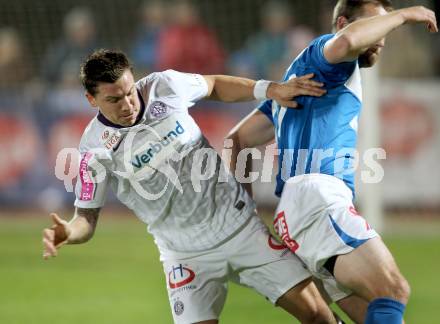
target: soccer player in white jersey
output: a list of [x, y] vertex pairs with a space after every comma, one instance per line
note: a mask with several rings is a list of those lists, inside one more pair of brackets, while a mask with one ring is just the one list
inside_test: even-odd
[[319, 98], [305, 97], [295, 98], [301, 109], [288, 109], [271, 100], [267, 100], [255, 111], [233, 130], [230, 136], [234, 141], [235, 153], [244, 148], [266, 143], [275, 137], [279, 151], [279, 157], [276, 193], [280, 198], [274, 221], [274, 227], [286, 245], [300, 257], [315, 276], [324, 279], [324, 286], [336, 280], [341, 287], [334, 292], [333, 299], [343, 304], [346, 296], [352, 292], [369, 303], [365, 317], [351, 309], [347, 312], [357, 322], [388, 324], [401, 324], [409, 293], [409, 285], [400, 272], [390, 252], [377, 234], [356, 211], [353, 206], [354, 192], [354, 171], [353, 162], [356, 145], [357, 125], [362, 103], [362, 92], [359, 68], [367, 68], [375, 64], [385, 43], [385, 38], [390, 32], [404, 24], [415, 23], [425, 23], [429, 32], [438, 32], [435, 14], [430, 10], [420, 6], [391, 11], [390, 0], [339, 0], [334, 11], [333, 25], [335, 33], [318, 37], [295, 59], [287, 70], [284, 79], [313, 73], [316, 80], [325, 84], [327, 94]]
[[44, 257], [56, 256], [59, 248], [65, 244], [85, 243], [93, 236], [100, 209], [104, 204], [107, 188], [111, 187], [120, 201], [134, 211], [138, 218], [148, 224], [148, 231], [153, 235], [159, 250], [164, 269], [171, 308], [175, 323], [217, 323], [225, 300], [229, 280], [252, 288], [305, 323], [334, 323], [335, 319], [310, 279], [311, 274], [287, 248], [274, 243], [267, 229], [255, 213], [255, 205], [211, 147], [187, 111], [195, 102], [205, 97], [228, 102], [252, 100], [265, 97], [275, 100], [284, 106], [294, 106], [293, 98], [299, 95], [323, 95], [320, 83], [310, 81], [311, 75], [281, 84], [227, 76], [206, 76], [182, 73], [171, 70], [151, 74], [135, 83], [130, 64], [123, 53], [105, 50], [99, 50], [89, 56], [81, 68], [81, 78], [90, 104], [100, 109], [85, 130], [80, 145], [81, 160], [79, 177], [76, 188], [75, 215], [69, 223], [52, 213], [54, 225], [43, 231]]

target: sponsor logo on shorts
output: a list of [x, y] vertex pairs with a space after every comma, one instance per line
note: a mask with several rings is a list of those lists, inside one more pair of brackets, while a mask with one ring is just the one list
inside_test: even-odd
[[164, 103], [160, 101], [156, 101], [151, 104], [151, 106], [150, 111], [152, 116], [158, 118], [160, 118], [166, 115], [168, 110], [167, 105]]
[[280, 257], [284, 257], [288, 254], [291, 253], [290, 249], [284, 244], [283, 243], [279, 243], [276, 238], [275, 238], [270, 234], [269, 233], [268, 240], [268, 244], [271, 249], [275, 251], [280, 252]]
[[195, 272], [189, 268], [184, 266], [181, 264], [177, 265], [179, 266], [172, 266], [171, 271], [168, 272], [168, 283], [170, 288], [173, 289], [179, 288], [184, 286], [192, 282], [195, 278]]
[[293, 252], [295, 252], [299, 247], [298, 243], [290, 237], [290, 236], [285, 216], [285, 212], [281, 210], [277, 215], [274, 221], [274, 228], [276, 232], [280, 237], [284, 244]]
[[268, 244], [272, 249], [277, 250], [282, 250], [287, 249], [287, 246], [283, 244], [278, 242], [272, 235], [269, 235], [268, 238]]
[[184, 310], [184, 303], [182, 301], [178, 300], [176, 300], [173, 307], [175, 314], [178, 316], [182, 314], [183, 314]]

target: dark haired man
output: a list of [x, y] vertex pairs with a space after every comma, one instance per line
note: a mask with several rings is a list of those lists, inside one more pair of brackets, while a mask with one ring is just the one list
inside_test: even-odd
[[131, 209], [148, 227], [159, 249], [165, 272], [170, 303], [175, 323], [217, 323], [226, 297], [228, 279], [251, 287], [305, 323], [334, 323], [334, 318], [312, 282], [310, 273], [297, 258], [285, 248], [274, 247], [268, 230], [254, 212], [255, 206], [252, 200], [227, 170], [224, 164], [203, 136], [187, 110], [198, 100], [207, 98], [230, 102], [252, 100], [265, 97], [277, 100], [282, 106], [296, 106], [292, 98], [301, 95], [323, 95], [320, 83], [310, 81], [311, 75], [289, 81], [282, 84], [220, 75], [204, 76], [197, 74], [186, 74], [171, 70], [151, 74], [135, 83], [131, 66], [123, 53], [105, 50], [100, 50], [90, 55], [81, 68], [81, 77], [90, 105], [99, 108], [98, 114], [86, 128], [80, 144], [81, 160], [79, 177], [76, 188], [75, 215], [69, 223], [52, 214], [54, 226], [43, 231], [44, 257], [54, 256], [63, 244], [85, 243], [93, 236], [100, 209], [104, 204], [106, 189], [111, 186], [119, 200]]
[[[300, 97], [296, 99], [301, 109], [288, 109], [271, 100], [264, 101], [257, 110], [243, 120], [228, 136], [234, 140], [234, 151], [267, 143], [275, 137], [280, 151], [277, 177], [276, 194], [281, 197], [274, 221], [275, 229], [283, 240], [302, 260], [313, 274], [323, 280], [325, 286], [337, 284], [332, 299], [343, 306], [351, 292], [369, 303], [365, 323], [401, 324], [410, 291], [409, 285], [400, 272], [391, 254], [377, 234], [357, 213], [352, 204], [354, 197], [354, 164], [358, 122], [362, 101], [362, 92], [359, 68], [370, 67], [375, 64], [385, 43], [385, 37], [396, 28], [408, 23], [425, 23], [430, 32], [438, 32], [435, 13], [423, 7], [414, 7], [391, 11], [391, 2], [387, 0], [339, 0], [334, 10], [333, 26], [335, 34], [324, 35], [317, 38], [295, 59], [287, 70], [284, 80], [314, 72], [316, 80], [325, 84], [327, 94], [319, 98]], [[362, 318], [355, 314], [354, 321], [363, 322]]]

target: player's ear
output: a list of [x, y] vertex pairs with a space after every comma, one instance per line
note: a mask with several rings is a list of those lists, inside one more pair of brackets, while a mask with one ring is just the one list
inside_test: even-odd
[[342, 29], [348, 25], [349, 23], [347, 18], [343, 16], [339, 16], [337, 19], [336, 23], [336, 27], [337, 31], [338, 31]]
[[87, 90], [85, 93], [85, 95], [86, 97], [92, 107], [97, 107], [97, 105], [95, 97], [88, 92]]

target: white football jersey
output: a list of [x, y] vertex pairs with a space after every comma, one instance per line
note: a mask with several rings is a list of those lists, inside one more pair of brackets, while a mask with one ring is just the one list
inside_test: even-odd
[[97, 115], [86, 128], [80, 143], [81, 160], [80, 165], [80, 174], [76, 187], [76, 197], [75, 206], [82, 208], [95, 208], [103, 206], [107, 189], [110, 185], [119, 200], [134, 212], [140, 220], [148, 224], [148, 231], [153, 235], [161, 253], [175, 252], [196, 252], [214, 247], [227, 239], [246, 223], [255, 208], [255, 204], [231, 174], [226, 171], [226, 167], [210, 145], [189, 113], [188, 108], [207, 95], [208, 86], [202, 75], [181, 73], [173, 70], [168, 71], [151, 74], [137, 82], [136, 86], [141, 103], [141, 110], [136, 125], [129, 127], [122, 127], [111, 123], [101, 114]]

